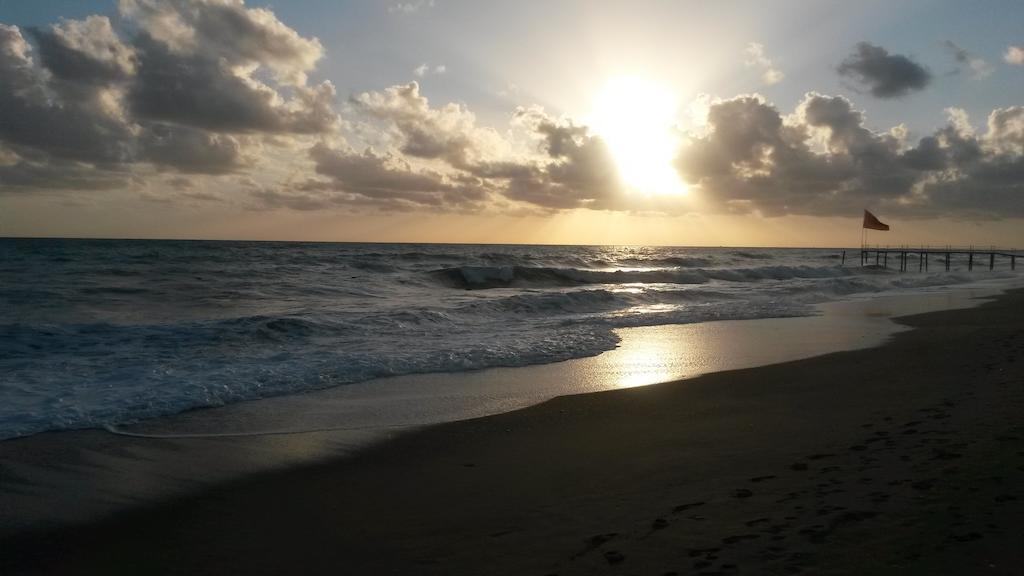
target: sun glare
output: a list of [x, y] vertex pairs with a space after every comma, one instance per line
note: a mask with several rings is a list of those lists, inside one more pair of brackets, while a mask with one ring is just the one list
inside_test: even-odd
[[686, 192], [686, 187], [671, 164], [679, 140], [672, 129], [676, 114], [676, 97], [668, 88], [642, 78], [630, 76], [621, 76], [610, 79], [594, 99], [591, 113], [587, 120], [588, 125], [605, 140], [615, 160], [621, 176], [626, 184], [637, 192], [651, 195], [680, 194]]

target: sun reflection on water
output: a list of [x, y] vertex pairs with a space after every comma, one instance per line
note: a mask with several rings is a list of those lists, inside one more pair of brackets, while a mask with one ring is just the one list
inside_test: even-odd
[[701, 371], [702, 345], [693, 338], [690, 330], [680, 326], [656, 326], [639, 329], [627, 329], [619, 332], [622, 339], [618, 348], [594, 359], [591, 376], [603, 381], [605, 388], [628, 388], [659, 383], [694, 375]]
[[642, 348], [640, 349], [632, 349], [625, 353], [619, 364], [621, 372], [618, 376], [617, 388], [628, 388], [664, 382], [671, 379], [673, 375], [667, 364], [667, 356], [658, 348]]

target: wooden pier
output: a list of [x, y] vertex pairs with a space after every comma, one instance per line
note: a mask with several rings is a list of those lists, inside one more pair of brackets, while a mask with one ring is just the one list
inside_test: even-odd
[[894, 247], [868, 246], [861, 246], [861, 266], [872, 266], [888, 268], [889, 255], [893, 255], [894, 265], [898, 264], [901, 272], [908, 271], [912, 260], [916, 260], [919, 273], [928, 271], [930, 258], [934, 256], [937, 263], [944, 264], [945, 270], [949, 271], [953, 257], [961, 258], [966, 261], [968, 271], [973, 271], [975, 265], [984, 265], [986, 258], [989, 270], [995, 270], [997, 258], [1004, 263], [1008, 260], [1010, 269], [1015, 270], [1017, 257], [1024, 257], [1021, 251], [996, 248], [958, 247], [920, 247], [902, 246]]

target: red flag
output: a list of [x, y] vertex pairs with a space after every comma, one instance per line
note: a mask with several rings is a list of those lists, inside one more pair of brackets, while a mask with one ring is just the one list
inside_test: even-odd
[[863, 228], [868, 229], [886, 231], [890, 229], [889, 225], [885, 224], [878, 220], [876, 216], [867, 210], [864, 210], [863, 223]]

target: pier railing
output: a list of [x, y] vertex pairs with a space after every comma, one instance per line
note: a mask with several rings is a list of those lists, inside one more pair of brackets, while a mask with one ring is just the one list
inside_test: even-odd
[[900, 272], [908, 270], [913, 259], [916, 263], [919, 271], [928, 271], [931, 258], [944, 265], [946, 271], [950, 270], [952, 259], [956, 257], [965, 260], [969, 271], [973, 271], [975, 265], [984, 265], [986, 259], [990, 270], [995, 270], [997, 258], [1003, 263], [1008, 262], [1010, 270], [1015, 270], [1017, 257], [1024, 257], [1024, 252], [1013, 248], [990, 246], [977, 246], [973, 245], [959, 246], [948, 245], [942, 246], [920, 245], [870, 245], [866, 244], [861, 246], [861, 266], [873, 266], [887, 268], [891, 254], [895, 265], [898, 261]]

